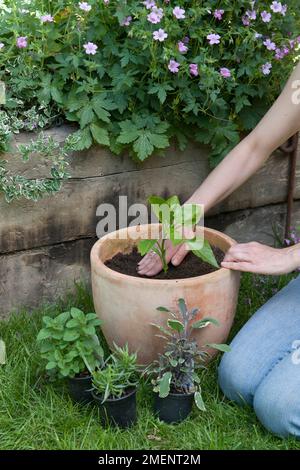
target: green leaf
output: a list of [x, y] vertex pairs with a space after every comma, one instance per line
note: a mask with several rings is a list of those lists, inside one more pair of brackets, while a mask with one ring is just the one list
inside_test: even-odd
[[194, 397], [195, 403], [198, 409], [202, 411], [206, 411], [205, 405], [200, 391], [196, 391], [198, 392], [195, 392]]
[[[208, 241], [204, 240], [203, 248], [199, 250], [192, 250], [195, 255], [200, 258], [204, 261], [210, 264], [215, 267], [219, 268], [219, 266], [217, 262], [211, 247]], [[187, 244], [189, 245], [189, 243], [187, 240]]]
[[165, 372], [159, 382], [159, 397], [161, 398], [165, 398], [169, 395], [170, 391], [170, 385], [172, 377], [172, 373], [170, 372]]
[[157, 242], [157, 240], [140, 240], [138, 243], [138, 249], [139, 253], [143, 256], [150, 251]]
[[179, 298], [181, 299], [178, 299], [178, 304], [182, 317], [185, 318], [187, 314], [187, 308], [185, 300], [183, 298]]
[[214, 349], [218, 350], [222, 352], [230, 352], [231, 350], [230, 346], [226, 345], [228, 344], [222, 344], [210, 343], [205, 346], [210, 347]]
[[37, 336], [37, 341], [41, 341], [46, 339], [50, 337], [51, 337], [51, 332], [45, 328], [44, 328], [40, 330]]
[[194, 329], [199, 329], [204, 328], [211, 324], [212, 324], [216, 326], [220, 326], [219, 322], [216, 319], [208, 317], [206, 317], [193, 323], [191, 327]]
[[83, 312], [81, 310], [74, 307], [72, 307], [70, 313], [71, 311], [71, 317], [80, 321], [84, 321], [85, 320], [85, 316]]
[[74, 330], [68, 330], [64, 333], [63, 340], [66, 341], [70, 342], [74, 341], [80, 337], [80, 335], [78, 331]]
[[93, 121], [95, 115], [94, 114], [93, 109], [90, 104], [88, 104], [79, 112], [80, 122], [80, 127], [83, 128], [84, 128]]
[[90, 127], [93, 137], [98, 144], [103, 145], [109, 146], [110, 145], [110, 141], [109, 136], [107, 129], [105, 129], [94, 123], [92, 123]]
[[143, 161], [153, 153], [154, 147], [150, 140], [150, 133], [147, 131], [140, 131], [140, 134], [138, 138], [134, 143], [133, 147], [139, 159], [139, 160]]
[[177, 320], [173, 320], [169, 319], [167, 322], [168, 326], [172, 329], [178, 332], [183, 332], [184, 330], [184, 326], [181, 322]]
[[162, 307], [157, 307], [156, 311], [157, 310], [162, 312], [166, 312], [170, 313], [170, 310], [165, 307], [164, 307], [160, 306]]
[[47, 363], [46, 366], [46, 370], [51, 370], [55, 368], [56, 368], [57, 364], [55, 362], [51, 361]]
[[79, 151], [90, 148], [92, 144], [92, 138], [89, 127], [87, 127], [84, 129], [79, 130], [74, 133], [73, 132], [74, 141], [76, 138], [76, 145], [74, 145], [74, 150], [78, 150]]

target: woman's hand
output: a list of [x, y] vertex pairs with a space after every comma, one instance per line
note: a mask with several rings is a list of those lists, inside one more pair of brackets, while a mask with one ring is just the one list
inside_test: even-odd
[[222, 267], [234, 270], [249, 272], [260, 274], [277, 275], [289, 273], [300, 267], [300, 245], [295, 245], [295, 246], [282, 249], [277, 249], [255, 242], [243, 244], [237, 244], [230, 248], [221, 264]]
[[[154, 252], [150, 252], [138, 263], [137, 270], [138, 274], [151, 277], [157, 275], [162, 270], [163, 266], [161, 261], [158, 255]], [[174, 266], [178, 266], [183, 260], [189, 251], [187, 248], [185, 243], [181, 244], [182, 245], [173, 246], [170, 240], [166, 240], [165, 244], [166, 252], [166, 260], [169, 265], [170, 261]], [[188, 229], [184, 229], [183, 231], [185, 239], [190, 239], [194, 238], [195, 234], [194, 230]]]

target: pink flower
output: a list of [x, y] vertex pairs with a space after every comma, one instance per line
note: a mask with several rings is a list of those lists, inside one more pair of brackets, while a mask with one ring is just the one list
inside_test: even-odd
[[262, 65], [261, 69], [263, 74], [265, 75], [269, 75], [271, 73], [272, 65], [272, 64], [268, 62], [263, 65]]
[[207, 40], [208, 40], [210, 45], [219, 44], [220, 42], [220, 37], [221, 39], [220, 35], [212, 33], [212, 34], [207, 35]]
[[225, 78], [230, 78], [231, 76], [231, 71], [227, 68], [224, 67], [220, 69], [220, 75]]
[[168, 65], [168, 69], [173, 73], [178, 73], [180, 65], [180, 64], [173, 59], [171, 59]]
[[47, 15], [42, 15], [40, 18], [40, 19], [42, 23], [53, 22], [54, 18], [49, 14], [45, 14]]
[[92, 8], [91, 5], [86, 2], [79, 2], [79, 8], [84, 11], [87, 12], [89, 12], [91, 9]]
[[188, 47], [186, 46], [184, 42], [180, 41], [178, 43], [178, 48], [179, 52], [184, 54], [185, 53], [188, 51]]
[[267, 12], [268, 11], [265, 11], [261, 12], [261, 17], [263, 22], [268, 23], [270, 22], [272, 17], [271, 13]]
[[128, 16], [124, 18], [121, 22], [121, 26], [129, 26], [132, 21], [132, 16]]
[[159, 30], [153, 32], [153, 36], [154, 40], [156, 40], [162, 42], [168, 37], [168, 35], [163, 29], [159, 29]]
[[222, 19], [224, 13], [224, 10], [220, 9], [216, 9], [213, 14], [214, 17], [219, 20], [223, 20]]
[[193, 63], [189, 65], [190, 74], [193, 76], [198, 76], [199, 74], [198, 65]]
[[185, 19], [185, 10], [181, 8], [178, 6], [176, 6], [173, 10], [173, 15], [178, 19]]
[[97, 45], [91, 42], [89, 42], [83, 45], [83, 46], [87, 55], [95, 55], [97, 51], [98, 47]]
[[27, 40], [27, 36], [23, 37], [18, 37], [16, 43], [17, 47], [20, 48], [26, 48], [28, 44]]
[[271, 51], [271, 50], [275, 50], [276, 48], [276, 44], [273, 42], [268, 38], [269, 39], [266, 39], [263, 43], [266, 47], [267, 49]]

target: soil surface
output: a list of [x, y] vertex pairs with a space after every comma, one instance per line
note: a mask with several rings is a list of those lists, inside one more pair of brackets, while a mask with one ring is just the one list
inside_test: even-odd
[[[169, 264], [169, 268], [167, 273], [162, 272], [155, 276], [154, 279], [183, 279], [200, 276], [214, 272], [218, 269], [203, 261], [190, 252], [180, 266], [175, 267], [171, 264]], [[111, 269], [120, 273], [136, 277], [149, 278], [146, 276], [140, 276], [137, 272], [137, 264], [142, 258], [135, 248], [130, 254], [125, 254], [119, 253], [114, 257], [106, 262], [105, 265]], [[214, 253], [219, 265], [224, 257], [224, 253], [218, 248], [212, 247]]]

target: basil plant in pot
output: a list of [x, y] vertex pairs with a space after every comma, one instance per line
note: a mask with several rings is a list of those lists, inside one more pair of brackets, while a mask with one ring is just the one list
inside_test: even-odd
[[[205, 411], [205, 406], [202, 398], [201, 391], [200, 378], [197, 372], [205, 368], [205, 361], [209, 353], [206, 350], [199, 348], [193, 336], [194, 332], [212, 325], [219, 326], [219, 323], [213, 318], [204, 318], [195, 322], [194, 320], [200, 309], [196, 308], [188, 310], [184, 299], [178, 299], [179, 312], [173, 312], [167, 308], [163, 307], [158, 308], [159, 311], [169, 314], [170, 318], [167, 321], [167, 328], [157, 325], [153, 325], [159, 329], [159, 334], [165, 341], [165, 347], [164, 352], [159, 354], [159, 358], [146, 369], [146, 373], [152, 376], [153, 389], [155, 393], [154, 408], [156, 413], [161, 420], [170, 423], [177, 423], [187, 418], [191, 411], [193, 401], [200, 410]], [[225, 344], [206, 344], [205, 347], [212, 348], [223, 352], [231, 349]]]
[[[201, 305], [201, 313], [196, 314], [196, 321], [214, 311], [214, 316], [220, 323], [220, 328], [208, 328], [195, 331], [195, 340], [199, 346], [208, 343], [226, 343], [234, 318], [240, 282], [240, 273], [219, 267], [220, 263], [228, 249], [235, 244], [234, 240], [221, 232], [201, 226], [197, 223], [202, 214], [192, 203], [190, 211], [186, 212], [175, 195], [166, 200], [155, 196], [150, 199], [151, 209], [158, 217], [160, 223], [147, 224], [132, 226], [106, 234], [95, 244], [91, 252], [92, 284], [95, 309], [103, 324], [102, 329], [108, 343], [112, 348], [115, 341], [120, 347], [128, 343], [129, 351], [137, 351], [138, 363], [147, 365], [158, 357], [158, 353], [163, 351], [164, 345], [162, 339], [156, 336], [150, 322], [163, 325], [165, 320], [163, 313], [156, 310], [157, 305], [168, 305], [175, 308], [177, 299], [183, 297], [190, 306]], [[140, 276], [137, 270], [137, 264], [149, 250], [162, 260], [163, 271], [154, 277]], [[185, 243], [191, 251], [179, 267], [169, 266], [166, 257], [166, 240], [172, 244]], [[185, 237], [185, 226], [187, 222], [188, 229], [193, 228], [194, 238]], [[168, 218], [160, 206], [168, 206]], [[156, 316], [152, 318], [155, 310]]]
[[109, 424], [123, 428], [131, 427], [137, 421], [136, 402], [136, 392], [139, 379], [138, 375], [139, 369], [137, 365], [137, 355], [129, 352], [127, 345], [121, 348], [114, 344], [114, 351], [105, 362], [102, 367], [92, 372], [92, 378], [93, 388], [92, 395], [100, 410], [101, 421], [105, 424]]
[[90, 372], [103, 363], [104, 353], [97, 334], [97, 329], [101, 324], [95, 313], [84, 314], [81, 310], [72, 307], [69, 311], [63, 312], [53, 318], [49, 316], [44, 316], [42, 320], [44, 327], [38, 332], [37, 341], [39, 344], [41, 356], [46, 362], [46, 370], [50, 378], [67, 378], [70, 395], [74, 401], [82, 404], [86, 404], [92, 401], [91, 391], [92, 385], [91, 376]]

